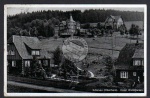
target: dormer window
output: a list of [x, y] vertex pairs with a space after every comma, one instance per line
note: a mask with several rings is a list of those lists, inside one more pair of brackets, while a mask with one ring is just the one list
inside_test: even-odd
[[6, 53], [9, 55], [15, 55], [15, 51], [14, 50], [10, 50]]
[[133, 66], [143, 66], [144, 65], [144, 61], [139, 59], [137, 59], [133, 61]]
[[39, 50], [32, 50], [31, 55], [40, 55], [40, 54]]

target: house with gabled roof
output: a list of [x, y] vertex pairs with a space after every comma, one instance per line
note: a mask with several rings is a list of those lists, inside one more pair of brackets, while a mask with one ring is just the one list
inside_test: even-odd
[[8, 39], [7, 46], [7, 61], [8, 71], [11, 75], [11, 73], [23, 74], [23, 75], [27, 73], [27, 71], [31, 68], [32, 64], [32, 61], [35, 56], [38, 60], [38, 63], [42, 65], [44, 69], [45, 68], [50, 67], [50, 62], [52, 57], [52, 53], [51, 55], [47, 50], [41, 48], [42, 46], [42, 44], [40, 40], [36, 37], [20, 36], [16, 35], [12, 35], [12, 37]]
[[70, 18], [65, 21], [60, 22], [59, 25], [59, 36], [67, 36], [76, 35], [77, 34], [77, 30], [81, 29], [80, 28], [80, 26], [79, 22], [74, 21], [72, 16], [70, 13]]
[[123, 18], [120, 16], [115, 16], [111, 15], [107, 17], [105, 21], [105, 28], [110, 29], [118, 30], [120, 26], [125, 26], [124, 23]]
[[126, 79], [132, 79], [137, 82], [143, 82], [144, 80], [144, 47], [143, 43], [134, 43], [130, 44], [126, 44], [120, 52], [120, 53], [115, 65], [116, 73], [116, 80], [119, 81], [124, 81]]

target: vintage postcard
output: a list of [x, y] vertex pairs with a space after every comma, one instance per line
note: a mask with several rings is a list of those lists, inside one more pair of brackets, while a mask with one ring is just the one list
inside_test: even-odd
[[71, 96], [147, 96], [147, 6], [142, 4], [136, 5], [120, 5], [111, 4], [107, 5], [103, 4], [69, 4], [71, 5], [63, 4], [58, 5], [50, 4], [28, 4], [24, 5], [18, 4], [6, 4], [4, 7], [4, 75], [4, 95], [7, 96]]

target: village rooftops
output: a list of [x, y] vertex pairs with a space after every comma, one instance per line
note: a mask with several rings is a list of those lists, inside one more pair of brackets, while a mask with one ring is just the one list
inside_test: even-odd
[[137, 43], [139, 44], [133, 43], [131, 44], [126, 44], [120, 52], [119, 56], [116, 63], [115, 64], [116, 68], [127, 68], [131, 69], [133, 68], [130, 68], [134, 66], [130, 66], [132, 65], [132, 63], [133, 58], [139, 58], [143, 59], [144, 53], [144, 47], [143, 43]]
[[8, 39], [8, 44], [13, 43], [15, 46], [19, 54], [22, 58], [23, 59], [32, 59], [33, 58], [32, 54], [31, 56], [27, 49], [28, 46], [31, 50], [39, 50], [40, 51], [40, 55], [39, 58], [51, 58], [52, 55], [48, 53], [46, 49], [41, 49], [42, 45], [41, 41], [36, 37], [23, 36], [13, 35], [12, 36], [12, 37]]

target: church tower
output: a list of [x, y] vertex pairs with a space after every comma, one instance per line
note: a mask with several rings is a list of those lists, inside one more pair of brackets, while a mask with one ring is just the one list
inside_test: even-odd
[[68, 34], [69, 32], [72, 36], [75, 32], [76, 26], [76, 23], [73, 19], [72, 15], [70, 13], [70, 19], [68, 21]]

